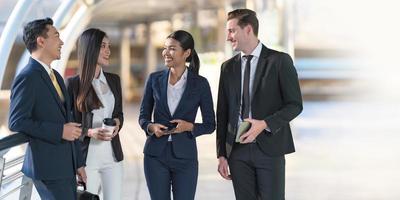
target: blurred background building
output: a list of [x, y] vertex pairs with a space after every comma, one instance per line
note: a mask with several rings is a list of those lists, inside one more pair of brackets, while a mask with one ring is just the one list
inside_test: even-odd
[[[100, 28], [106, 32], [112, 43], [110, 66], [105, 70], [121, 75], [127, 124], [122, 131], [126, 176], [124, 188], [124, 199], [149, 199], [143, 175], [141, 151], [146, 138], [137, 125], [138, 109], [143, 92], [143, 86], [148, 73], [165, 68], [161, 53], [165, 39], [173, 30], [184, 29], [193, 34], [201, 62], [200, 74], [207, 77], [211, 85], [213, 96], [216, 102], [220, 64], [238, 52], [232, 52], [230, 44], [226, 42], [226, 13], [237, 8], [249, 8], [256, 11], [260, 22], [259, 39], [268, 47], [289, 53], [293, 57], [300, 81], [304, 100], [304, 111], [292, 124], [298, 153], [287, 156], [287, 200], [350, 199], [400, 199], [400, 194], [396, 188], [400, 176], [397, 170], [400, 164], [396, 142], [400, 139], [396, 124], [399, 120], [400, 81], [397, 77], [399, 73], [396, 63], [399, 31], [395, 26], [396, 3], [392, 3], [388, 0], [370, 2], [358, 0], [319, 1], [313, 0], [131, 0], [0, 0], [0, 138], [11, 134], [7, 127], [10, 88], [14, 78], [27, 62], [29, 57], [22, 40], [22, 28], [27, 22], [37, 18], [52, 17], [64, 43], [61, 60], [53, 62], [51, 66], [66, 77], [77, 74], [76, 40], [82, 31], [91, 27]], [[200, 173], [196, 199], [234, 199], [232, 184], [221, 179], [216, 170], [215, 135], [199, 137], [199, 151]], [[0, 199], [18, 199], [18, 190], [6, 197], [6, 193], [12, 190], [14, 182], [0, 187]], [[23, 148], [17, 147], [5, 154], [3, 158], [11, 159], [23, 153]], [[0, 172], [12, 174], [13, 170]], [[33, 194], [32, 199], [38, 198]]]

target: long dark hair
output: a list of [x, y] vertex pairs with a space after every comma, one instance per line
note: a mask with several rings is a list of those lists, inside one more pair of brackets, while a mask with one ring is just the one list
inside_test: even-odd
[[191, 53], [186, 60], [186, 62], [190, 62], [189, 66], [189, 70], [197, 74], [199, 73], [200, 64], [198, 55], [197, 54], [194, 48], [194, 40], [191, 34], [183, 30], [179, 30], [170, 34], [167, 38], [171, 38], [177, 40], [180, 44], [184, 51], [188, 50], [186, 49], [191, 49]]
[[92, 85], [92, 80], [94, 79], [96, 67], [98, 59], [103, 38], [107, 37], [106, 33], [98, 29], [92, 28], [84, 31], [79, 38], [77, 48], [79, 67], [80, 85], [78, 94], [77, 99], [77, 109], [81, 112], [89, 112], [95, 109], [97, 109], [103, 106], [99, 98], [96, 94]]

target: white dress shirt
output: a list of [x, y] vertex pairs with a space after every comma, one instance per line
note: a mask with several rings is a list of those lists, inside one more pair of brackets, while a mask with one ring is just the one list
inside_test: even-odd
[[32, 57], [32, 59], [36, 60], [37, 62], [41, 64], [48, 74], [50, 76], [52, 68], [46, 64], [41, 61], [37, 59]]
[[[167, 99], [168, 105], [171, 115], [175, 115], [174, 114], [179, 103], [182, 97], [184, 91], [186, 87], [187, 79], [188, 69], [186, 68], [180, 79], [174, 84], [175, 85], [170, 84], [171, 71], [169, 74], [168, 80], [167, 95]], [[168, 141], [172, 141], [172, 139], [171, 134], [168, 139]]]
[[[259, 58], [261, 53], [262, 48], [262, 44], [260, 41], [253, 51], [250, 55], [254, 55], [253, 56], [250, 63], [250, 79], [249, 84], [250, 102], [251, 102], [252, 102], [252, 94], [254, 81], [255, 75], [256, 70]], [[243, 91], [244, 73], [245, 69], [247, 60], [247, 58], [243, 56], [247, 55], [241, 51], [241, 93], [240, 98], [241, 96], [240, 110], [241, 112]], [[252, 104], [250, 103], [249, 107], [249, 118], [252, 118], [251, 105]], [[241, 119], [241, 115], [239, 115], [239, 122], [240, 122], [244, 119]]]
[[[252, 119], [251, 103], [252, 101], [252, 94], [254, 82], [255, 74], [257, 67], [262, 48], [262, 43], [258, 41], [258, 44], [251, 54], [249, 54], [253, 56], [250, 62], [250, 74], [249, 89], [250, 97], [249, 114], [249, 118]], [[244, 74], [245, 69], [247, 60], [246, 55], [244, 52], [241, 52], [241, 90], [240, 113], [242, 110], [242, 103], [243, 97], [242, 99], [243, 94], [243, 90]], [[239, 116], [238, 125], [244, 120], [242, 119], [241, 118], [241, 113]], [[270, 129], [267, 126], [266, 130], [270, 133]]]
[[174, 114], [178, 105], [180, 101], [184, 91], [186, 87], [187, 77], [187, 69], [185, 69], [185, 70], [181, 77], [174, 85], [170, 84], [170, 80], [171, 74], [170, 72], [168, 79], [167, 96], [168, 105], [171, 115], [175, 115]]

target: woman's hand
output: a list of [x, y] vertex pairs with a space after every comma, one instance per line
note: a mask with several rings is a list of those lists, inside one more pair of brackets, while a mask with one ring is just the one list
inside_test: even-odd
[[194, 124], [180, 119], [175, 119], [169, 122], [173, 123], [177, 123], [177, 124], [176, 128], [172, 132], [172, 134], [181, 133], [187, 131], [191, 132], [193, 130], [194, 126]]
[[87, 182], [87, 177], [85, 169], [85, 167], [80, 167], [79, 169], [78, 167], [77, 173], [78, 179], [78, 183], [81, 182], [82, 182], [86, 184]]
[[116, 136], [119, 132], [120, 126], [120, 122], [118, 118], [114, 118], [114, 119], [116, 123], [116, 125], [113, 132], [112, 137], [111, 135], [112, 138]]
[[105, 141], [110, 141], [112, 139], [112, 135], [106, 132], [109, 132], [105, 129], [101, 128], [92, 128], [94, 129], [89, 129], [88, 132], [88, 136], [95, 139]]
[[148, 125], [148, 131], [156, 135], [157, 139], [158, 138], [162, 136], [165, 135], [164, 131], [167, 130], [167, 127], [161, 124], [155, 123], [153, 123]]
[[113, 132], [111, 136], [113, 139], [119, 132], [119, 127], [120, 126], [116, 125]]

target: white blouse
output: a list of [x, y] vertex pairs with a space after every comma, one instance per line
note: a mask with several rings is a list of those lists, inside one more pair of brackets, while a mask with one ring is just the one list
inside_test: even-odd
[[[170, 84], [170, 80], [171, 72], [170, 72], [168, 80], [167, 97], [168, 106], [170, 111], [171, 115], [175, 115], [174, 114], [179, 103], [182, 97], [184, 91], [186, 87], [188, 70], [187, 67], [181, 77], [174, 85]], [[172, 139], [171, 134], [168, 139], [168, 141], [172, 141]]]
[[[101, 70], [99, 78], [93, 78], [92, 85], [103, 106], [98, 109], [92, 110], [93, 116], [93, 128], [97, 128], [101, 127], [104, 118], [112, 118], [112, 114], [114, 109], [115, 99], [113, 94], [109, 86], [102, 70]], [[103, 167], [108, 164], [113, 164], [116, 160], [111, 145], [111, 141], [107, 141], [97, 140], [91, 137], [88, 152], [87, 161], [86, 163], [88, 168], [92, 168]]]

